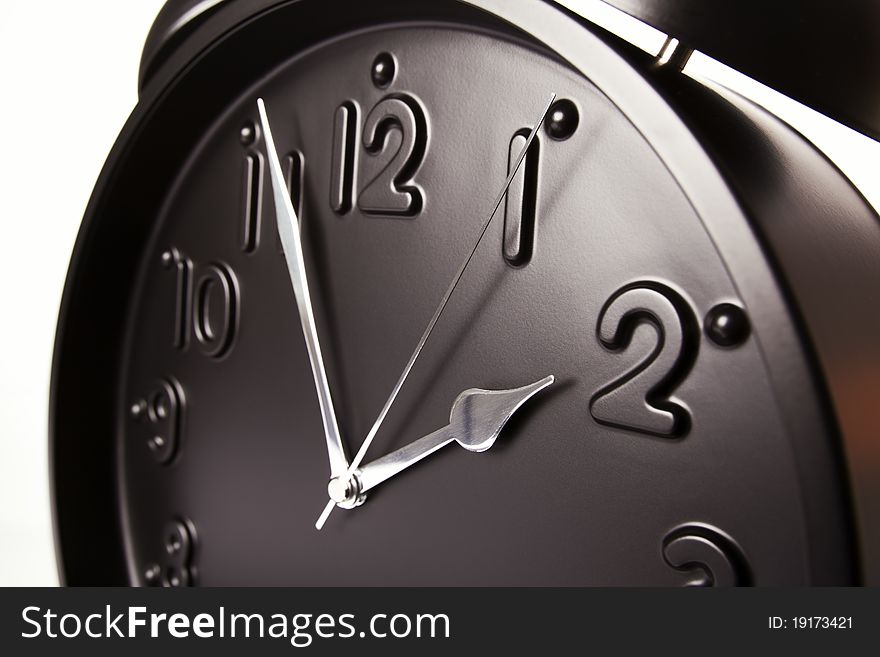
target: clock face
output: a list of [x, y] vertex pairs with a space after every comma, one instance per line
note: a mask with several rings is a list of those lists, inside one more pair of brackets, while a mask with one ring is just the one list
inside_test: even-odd
[[[129, 292], [118, 364], [116, 458], [118, 505], [129, 575], [132, 583], [179, 585], [413, 585], [810, 584], [815, 571], [802, 476], [755, 322], [703, 217], [644, 132], [591, 79], [546, 48], [499, 28], [436, 21], [385, 25], [341, 33], [277, 61], [190, 137], [199, 145], [174, 173], [137, 258], [139, 276]], [[551, 91], [557, 95], [502, 203], [366, 455], [363, 466], [449, 424], [453, 401], [467, 389], [509, 390], [552, 376], [555, 381], [516, 410], [489, 450], [477, 454], [454, 442], [370, 490], [362, 506], [335, 510], [320, 532], [314, 523], [328, 499], [328, 452], [309, 356], [277, 225], [266, 137], [255, 102], [264, 98], [287, 189], [297, 214], [315, 321], [342, 440], [350, 459], [359, 449], [456, 273], [472, 248]], [[844, 565], [846, 553], [832, 550], [822, 558]], [[823, 480], [838, 481], [830, 463]]]

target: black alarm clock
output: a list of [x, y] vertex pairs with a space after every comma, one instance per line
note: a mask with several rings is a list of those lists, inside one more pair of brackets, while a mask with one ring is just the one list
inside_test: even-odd
[[875, 409], [880, 391], [880, 226], [876, 212], [825, 156], [783, 121], [739, 95], [681, 73], [693, 48], [714, 55], [875, 138], [880, 134], [880, 113], [869, 67], [840, 74], [785, 56], [799, 40], [842, 24], [853, 61], [878, 48], [870, 3], [857, 3], [820, 26], [804, 20], [782, 40], [776, 28], [792, 14], [753, 3], [612, 2], [670, 35], [663, 54], [648, 54], [557, 4], [540, 0], [171, 0], [158, 17], [144, 51], [139, 103], [110, 155], [83, 220], [64, 293], [53, 368], [50, 431], [55, 524], [62, 581], [73, 585], [506, 585], [806, 586], [880, 583], [880, 426]]

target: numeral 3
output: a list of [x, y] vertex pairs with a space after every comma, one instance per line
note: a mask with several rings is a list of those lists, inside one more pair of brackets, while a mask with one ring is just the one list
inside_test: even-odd
[[682, 585], [688, 587], [717, 587], [750, 586], [752, 581], [749, 565], [742, 551], [730, 537], [714, 527], [700, 524], [693, 524], [680, 527], [670, 532], [663, 541], [663, 557], [669, 566], [685, 575], [685, 579]]

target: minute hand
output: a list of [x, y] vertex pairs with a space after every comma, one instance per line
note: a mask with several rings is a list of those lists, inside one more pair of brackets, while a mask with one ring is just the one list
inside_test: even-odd
[[299, 223], [286, 187], [263, 100], [259, 98], [257, 102], [269, 163], [269, 169], [276, 211], [276, 221], [300, 317], [319, 402], [329, 456], [331, 477], [345, 476], [348, 465], [336, 418], [315, 323], [299, 231]]
[[[537, 133], [544, 121], [556, 97], [555, 92], [550, 97], [538, 120], [535, 124], [520, 153], [510, 170], [506, 181], [496, 198], [489, 214], [482, 227], [476, 242], [456, 274], [441, 301], [386, 402], [345, 474], [346, 482], [362, 462], [367, 451], [406, 380], [442, 313], [488, 229], [510, 186], [524, 160]], [[318, 530], [322, 528], [336, 503], [331, 499], [324, 508], [315, 525]]]

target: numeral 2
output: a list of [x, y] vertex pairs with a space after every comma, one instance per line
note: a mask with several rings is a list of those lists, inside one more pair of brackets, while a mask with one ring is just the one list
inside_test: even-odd
[[354, 193], [355, 177], [355, 172], [357, 164], [357, 149], [359, 118], [359, 106], [353, 101], [347, 101], [338, 107], [334, 115], [333, 146], [331, 166], [330, 199], [330, 205], [334, 212], [344, 214], [351, 210]]
[[244, 252], [251, 253], [255, 251], [258, 246], [262, 209], [263, 172], [264, 168], [262, 155], [256, 152], [249, 152], [244, 158], [242, 170], [242, 203], [241, 214], [242, 218], [241, 231], [241, 247]]
[[[418, 214], [424, 205], [424, 194], [414, 179], [422, 163], [427, 143], [427, 128], [423, 110], [415, 99], [407, 96], [389, 96], [378, 103], [367, 116], [364, 127], [363, 143], [367, 153], [378, 158], [384, 166], [379, 174], [361, 191], [358, 201], [359, 208], [367, 214], [410, 216]], [[396, 151], [392, 149], [390, 134], [394, 129], [400, 133], [400, 144]]]
[[698, 350], [699, 330], [695, 314], [685, 300], [671, 288], [655, 282], [640, 282], [621, 289], [607, 302], [599, 316], [597, 331], [599, 340], [606, 349], [618, 353], [639, 348], [650, 352], [627, 372], [599, 390], [591, 399], [590, 410], [595, 420], [601, 423], [647, 434], [673, 438], [685, 436], [691, 427], [690, 413], [682, 404], [670, 398], [672, 393], [693, 365]]

